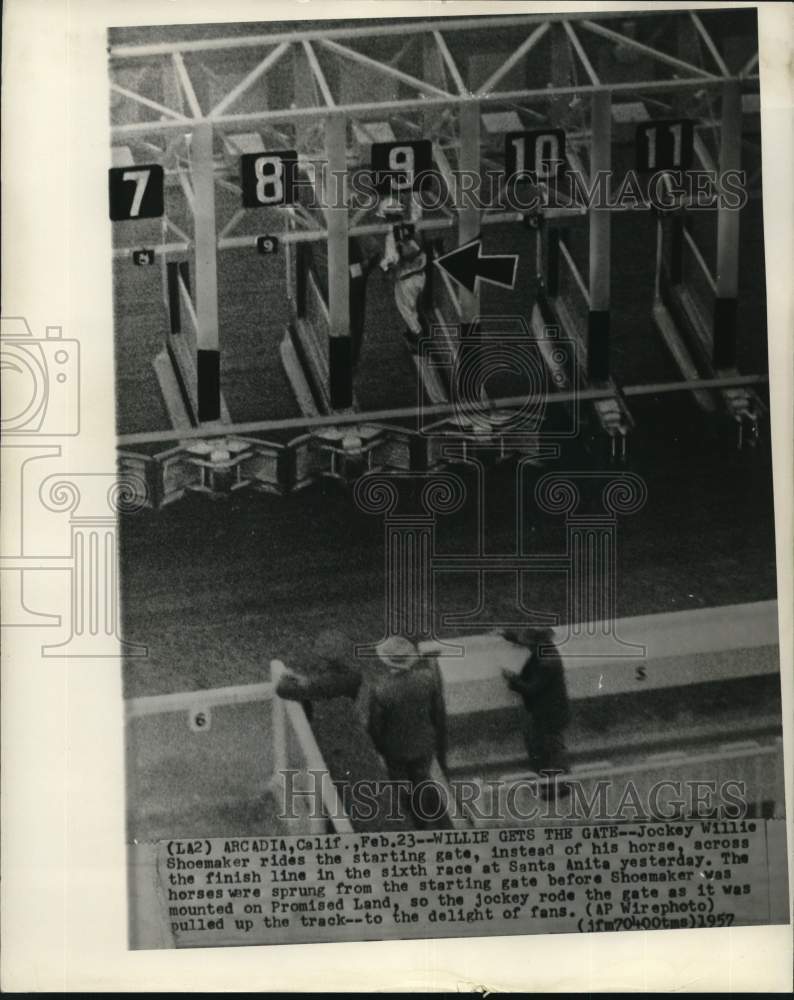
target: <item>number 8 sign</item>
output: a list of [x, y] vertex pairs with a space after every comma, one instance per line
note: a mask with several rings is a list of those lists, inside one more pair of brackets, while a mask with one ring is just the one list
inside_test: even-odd
[[241, 173], [242, 203], [245, 208], [252, 208], [294, 204], [294, 191], [297, 166], [297, 152], [293, 149], [273, 152], [245, 154], [241, 157]]

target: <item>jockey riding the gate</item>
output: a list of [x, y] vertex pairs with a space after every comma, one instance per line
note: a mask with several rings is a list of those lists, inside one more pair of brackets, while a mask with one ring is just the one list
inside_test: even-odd
[[421, 206], [410, 196], [410, 205], [404, 205], [397, 194], [391, 193], [380, 203], [377, 214], [394, 225], [386, 237], [384, 251], [380, 264], [384, 272], [392, 272], [394, 280], [394, 295], [397, 308], [406, 325], [403, 336], [408, 347], [414, 354], [418, 351], [419, 342], [424, 332], [419, 311], [419, 306], [426, 281], [427, 256], [414, 232], [413, 224], [421, 215]]

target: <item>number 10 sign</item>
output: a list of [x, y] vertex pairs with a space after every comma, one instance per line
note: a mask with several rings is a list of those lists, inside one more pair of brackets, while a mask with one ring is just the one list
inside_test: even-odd
[[560, 129], [508, 132], [505, 137], [505, 174], [507, 179], [516, 178], [517, 180], [530, 179], [536, 182], [549, 181], [558, 177], [563, 172], [565, 163], [565, 132]]

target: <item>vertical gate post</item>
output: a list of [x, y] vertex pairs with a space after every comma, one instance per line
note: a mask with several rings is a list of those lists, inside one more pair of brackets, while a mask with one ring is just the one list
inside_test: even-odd
[[[590, 300], [587, 343], [588, 377], [589, 382], [603, 382], [609, 380], [610, 266], [610, 227], [611, 217], [609, 207], [596, 203], [590, 208], [589, 253], [589, 290]], [[599, 174], [608, 179], [611, 169], [611, 94], [607, 91], [593, 93], [591, 112], [592, 151], [591, 156], [591, 182], [595, 184], [598, 199], [607, 192], [607, 184], [599, 182]]]

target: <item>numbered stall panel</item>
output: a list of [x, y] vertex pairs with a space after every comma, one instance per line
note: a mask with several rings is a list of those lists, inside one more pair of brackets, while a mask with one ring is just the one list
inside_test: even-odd
[[399, 141], [373, 144], [371, 152], [371, 166], [378, 189], [400, 191], [413, 188], [418, 176], [431, 170], [433, 162], [432, 143], [428, 139], [414, 141]]
[[147, 218], [161, 218], [164, 213], [164, 171], [162, 166], [157, 164], [117, 167], [109, 169], [109, 190], [110, 220], [115, 221], [123, 221]]
[[155, 262], [155, 252], [154, 248], [140, 248], [132, 251], [132, 260], [134, 265], [139, 266], [152, 266]]
[[639, 125], [636, 132], [635, 150], [637, 171], [641, 173], [650, 173], [662, 170], [688, 170], [692, 166], [694, 143], [694, 126], [690, 119], [648, 122]]
[[278, 253], [280, 244], [277, 237], [270, 235], [261, 235], [257, 237], [256, 243], [258, 253], [262, 255], [270, 255]]
[[562, 129], [541, 130], [510, 132], [505, 137], [505, 171], [506, 179], [526, 177], [534, 182], [548, 181], [557, 179], [564, 173], [566, 156], [565, 133]]
[[295, 190], [298, 160], [297, 153], [294, 149], [270, 152], [246, 154], [240, 158], [242, 197], [243, 208], [253, 208], [295, 204]]

